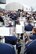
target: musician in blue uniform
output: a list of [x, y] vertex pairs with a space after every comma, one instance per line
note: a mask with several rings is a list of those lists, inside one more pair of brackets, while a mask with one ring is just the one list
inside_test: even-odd
[[28, 25], [25, 26], [25, 31], [32, 31], [33, 26], [29, 23], [31, 22], [29, 22]]
[[28, 18], [27, 16], [27, 21], [28, 23], [25, 27], [25, 31], [32, 31], [33, 25], [31, 25], [32, 20], [30, 16]]
[[5, 43], [8, 43], [14, 45], [16, 44], [18, 38], [14, 35], [15, 36], [5, 36]]
[[36, 39], [34, 40], [26, 46], [24, 54], [36, 54]]
[[12, 45], [4, 43], [0, 43], [0, 54], [16, 54], [15, 51], [14, 47]]

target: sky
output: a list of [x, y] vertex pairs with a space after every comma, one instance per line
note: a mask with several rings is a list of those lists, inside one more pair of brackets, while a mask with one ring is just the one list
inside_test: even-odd
[[7, 4], [9, 3], [16, 2], [17, 2], [28, 7], [34, 7], [32, 8], [36, 10], [36, 0], [6, 0], [6, 2], [7, 3], [5, 4], [0, 4], [0, 7], [5, 8], [6, 5]]

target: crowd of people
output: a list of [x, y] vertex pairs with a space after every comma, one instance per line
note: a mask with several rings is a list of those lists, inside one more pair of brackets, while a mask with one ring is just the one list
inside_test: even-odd
[[[4, 26], [7, 27], [12, 27], [16, 28], [16, 25], [21, 25], [22, 29], [23, 27], [24, 32], [21, 33], [21, 36], [18, 32], [17, 37], [18, 35], [17, 39], [15, 36], [6, 36], [5, 38], [5, 42], [13, 45], [14, 45], [18, 46], [16, 47], [18, 51], [16, 52], [19, 54], [20, 54], [21, 50], [21, 46], [22, 48], [20, 41], [20, 40], [24, 40], [25, 42], [25, 49], [24, 54], [36, 54], [36, 11], [32, 11], [31, 13], [31, 11], [27, 12], [23, 10], [19, 9], [16, 11], [12, 11], [6, 12], [8, 13], [3, 16], [0, 16], [0, 27]], [[1, 36], [0, 38], [1, 40]], [[16, 29], [15, 28], [15, 30], [16, 30]], [[15, 35], [16, 35], [16, 34], [15, 33]], [[20, 37], [19, 38], [19, 36], [20, 36]]]
[[[36, 21], [36, 12], [32, 12], [31, 14], [31, 12], [27, 12], [23, 10], [19, 9], [16, 11], [12, 11], [6, 12], [8, 13], [3, 16], [0, 16], [1, 20], [0, 18], [0, 27], [2, 25], [11, 27], [12, 25], [16, 26], [16, 24], [23, 24], [23, 26], [25, 21], [27, 23], [30, 19], [31, 22]], [[21, 23], [21, 21], [22, 21], [22, 22]], [[2, 22], [2, 23], [1, 24], [1, 22]]]

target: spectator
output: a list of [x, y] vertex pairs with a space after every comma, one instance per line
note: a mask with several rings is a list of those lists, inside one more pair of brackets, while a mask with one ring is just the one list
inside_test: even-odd
[[30, 39], [35, 40], [36, 38], [36, 28], [35, 26], [32, 30], [32, 36], [31, 34]]
[[0, 24], [1, 22], [3, 26], [4, 25], [4, 21], [2, 17], [0, 15]]
[[17, 53], [20, 54], [21, 50], [21, 43], [19, 38], [16, 45], [17, 51]]

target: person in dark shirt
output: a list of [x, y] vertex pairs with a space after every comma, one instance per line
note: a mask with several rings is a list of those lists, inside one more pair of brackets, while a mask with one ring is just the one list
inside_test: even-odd
[[32, 34], [33, 33], [30, 37], [30, 39], [35, 40], [36, 38], [36, 28], [35, 26], [32, 30]]
[[3, 26], [4, 25], [4, 21], [2, 17], [0, 15], [0, 22], [3, 22]]
[[29, 23], [31, 22], [28, 22], [28, 25], [25, 26], [25, 31], [32, 31], [33, 26]]
[[16, 45], [17, 51], [17, 53], [20, 54], [22, 45], [21, 46], [21, 42], [19, 38]]
[[36, 54], [36, 39], [34, 40], [26, 46], [24, 54]]
[[2, 43], [0, 43], [0, 54], [16, 54], [15, 51], [14, 47], [10, 44]]
[[29, 45], [32, 41], [36, 39], [36, 27], [33, 27], [32, 32], [33, 34], [30, 36], [29, 37], [30, 41], [26, 44], [25, 45], [26, 48], [28, 44]]
[[5, 40], [5, 43], [10, 43], [8, 44], [16, 45], [17, 41], [18, 38], [14, 35], [15, 36], [4, 36]]

